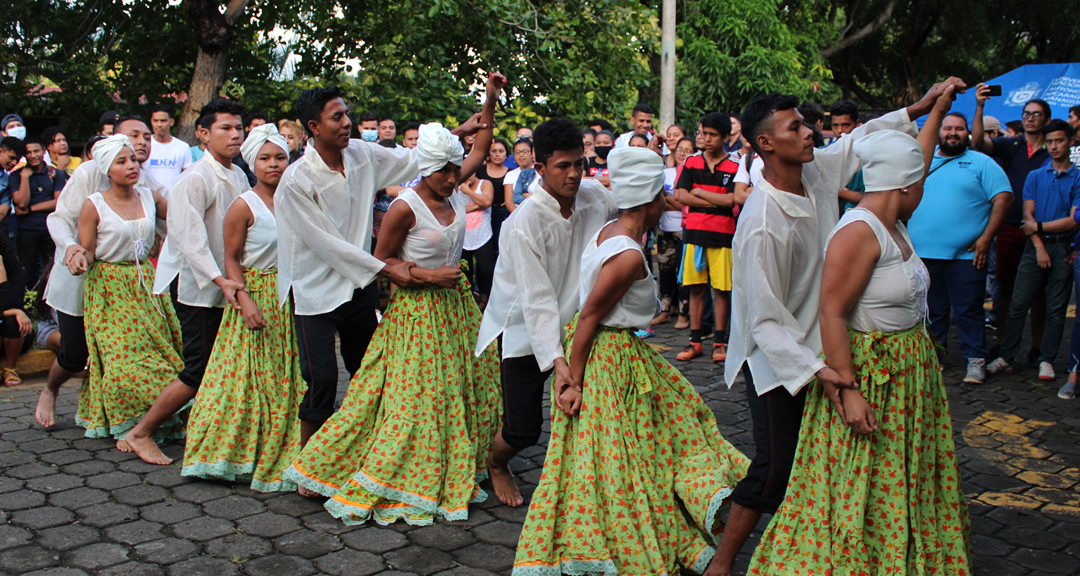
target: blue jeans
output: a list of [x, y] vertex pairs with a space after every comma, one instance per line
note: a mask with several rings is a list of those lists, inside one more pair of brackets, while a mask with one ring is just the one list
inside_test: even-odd
[[950, 315], [954, 316], [964, 361], [974, 358], [983, 359], [986, 355], [984, 317], [984, 302], [987, 268], [975, 268], [972, 260], [956, 260], [924, 259], [931, 281], [927, 297], [931, 329], [937, 340], [947, 347]]
[[1022, 339], [1025, 320], [1037, 293], [1045, 291], [1047, 317], [1040, 354], [1040, 362], [1054, 363], [1063, 334], [1065, 317], [1072, 288], [1075, 267], [1068, 267], [1065, 262], [1070, 246], [1066, 243], [1045, 244], [1051, 261], [1051, 267], [1044, 269], [1038, 265], [1035, 247], [1029, 239], [1025, 247], [1018, 269], [1001, 349], [1001, 357], [1011, 364], [1015, 363], [1015, 357]]

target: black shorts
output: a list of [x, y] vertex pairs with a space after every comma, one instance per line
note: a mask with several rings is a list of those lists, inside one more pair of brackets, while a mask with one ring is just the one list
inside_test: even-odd
[[83, 316], [72, 316], [56, 310], [58, 329], [61, 338], [60, 349], [56, 359], [59, 367], [70, 373], [77, 373], [85, 370], [89, 355], [85, 333], [84, 320]]
[[521, 450], [537, 444], [540, 438], [544, 421], [542, 399], [546, 383], [553, 370], [541, 371], [534, 355], [503, 359], [501, 365], [501, 380], [503, 395], [502, 438], [507, 444], [516, 449]]
[[753, 377], [748, 366], [744, 365], [742, 370], [745, 377], [747, 400], [752, 418], [752, 431], [756, 451], [745, 478], [738, 483], [731, 496], [732, 501], [745, 507], [767, 514], [774, 514], [784, 500], [798, 442], [807, 387], [793, 397], [785, 387], [777, 387], [759, 396], [754, 385]]

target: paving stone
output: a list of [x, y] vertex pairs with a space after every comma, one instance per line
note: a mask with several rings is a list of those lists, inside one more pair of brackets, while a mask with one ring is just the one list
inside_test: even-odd
[[231, 521], [223, 519], [204, 516], [187, 521], [178, 523], [170, 527], [173, 534], [179, 538], [202, 542], [230, 534], [236, 533], [235, 526]]
[[161, 576], [165, 574], [164, 569], [156, 565], [147, 563], [137, 562], [129, 562], [124, 564], [118, 565], [99, 572], [97, 576]]
[[144, 561], [160, 565], [166, 565], [181, 561], [198, 555], [202, 549], [200, 545], [190, 541], [176, 538], [165, 538], [143, 543], [136, 546], [134, 550], [134, 555]]
[[[42, 477], [47, 475], [59, 473], [59, 469], [54, 466], [34, 462], [9, 469], [4, 474], [10, 477], [25, 480]], [[29, 458], [33, 459], [32, 454]], [[23, 454], [29, 454], [24, 452]]]
[[[207, 554], [221, 558], [232, 559], [237, 562], [242, 562], [254, 557], [266, 555], [272, 551], [271, 543], [264, 539], [244, 534], [234, 534], [210, 541], [205, 544], [204, 550]], [[242, 557], [244, 560], [235, 560]]]
[[483, 525], [472, 530], [472, 534], [478, 539], [487, 543], [499, 545], [512, 549], [516, 548], [523, 526], [522, 524], [501, 521], [497, 521]]
[[77, 476], [65, 474], [54, 474], [32, 479], [26, 482], [26, 488], [47, 494], [55, 493], [79, 487], [83, 485], [83, 479]]
[[45, 463], [60, 466], [71, 464], [88, 460], [93, 459], [93, 454], [85, 450], [69, 449], [53, 452], [39, 456], [39, 460]]
[[408, 540], [419, 546], [449, 552], [477, 542], [477, 538], [473, 534], [461, 527], [449, 525], [436, 524], [434, 525], [420, 528], [408, 533]]
[[148, 474], [162, 470], [162, 466], [148, 463], [140, 459], [132, 459], [116, 463], [116, 468], [121, 471], [126, 472], [140, 474]]
[[35, 455], [26, 452], [0, 451], [0, 467], [7, 467], [24, 465], [35, 461]]
[[142, 508], [140, 511], [142, 517], [147, 520], [164, 524], [174, 524], [195, 518], [203, 515], [202, 510], [194, 504], [172, 500], [158, 503]]
[[[379, 554], [407, 546], [409, 542], [405, 535], [385, 528], [371, 527], [343, 534], [340, 538], [341, 542], [353, 549]], [[410, 531], [410, 535], [416, 533]]]
[[56, 550], [64, 550], [79, 547], [100, 540], [100, 535], [97, 530], [86, 526], [75, 524], [69, 524], [40, 531], [37, 536], [37, 543], [46, 548]]
[[278, 492], [260, 492], [253, 489], [249, 486], [244, 484], [234, 484], [233, 489], [235, 494], [245, 497], [253, 498], [260, 501], [266, 501], [280, 496]]
[[24, 546], [24, 547], [7, 550], [0, 554], [0, 570], [5, 570], [15, 574], [23, 574], [49, 566], [59, 565], [59, 557], [56, 553], [37, 546]]
[[55, 507], [40, 507], [27, 510], [19, 511], [12, 514], [11, 519], [11, 523], [34, 530], [38, 530], [71, 523], [75, 517], [73, 513], [67, 509]]
[[0, 525], [0, 550], [3, 550], [23, 546], [30, 542], [32, 535], [29, 531], [12, 526], [4, 525]]
[[98, 460], [87, 460], [89, 461], [78, 462], [74, 464], [66, 465], [62, 467], [62, 471], [65, 473], [82, 477], [92, 476], [110, 472], [116, 469], [115, 465], [109, 462]]
[[1006, 526], [1013, 526], [1037, 529], [1047, 529], [1053, 522], [1039, 514], [1012, 508], [998, 507], [986, 515]]
[[46, 438], [38, 440], [19, 444], [20, 450], [36, 454], [44, 454], [67, 449], [70, 447], [69, 443], [59, 439], [53, 438]]
[[88, 573], [80, 569], [60, 567], [53, 567], [34, 571], [21, 576], [87, 576]]
[[[98, 459], [114, 463], [118, 463], [134, 459], [138, 459], [138, 456], [132, 452], [122, 452], [118, 450], [111, 450], [107, 451], [102, 451], [94, 457]], [[113, 442], [113, 446], [115, 449], [115, 442]]]
[[251, 576], [307, 576], [317, 572], [311, 561], [306, 559], [289, 556], [274, 555], [247, 561], [243, 565], [244, 572]]
[[96, 543], [65, 553], [64, 564], [89, 569], [97, 569], [119, 564], [128, 560], [128, 550], [121, 545], [109, 543]]
[[[335, 535], [304, 529], [276, 538], [273, 543], [278, 552], [286, 555], [297, 556], [309, 559], [325, 555], [343, 548], [342, 542]], [[352, 532], [349, 534], [355, 534], [360, 532]]]
[[[461, 527], [466, 529], [470, 529], [496, 520], [488, 511], [474, 507], [470, 507], [468, 520], [449, 522], [442, 520], [436, 520], [440, 524], [444, 524]], [[499, 503], [496, 497], [492, 496], [496, 503]]]
[[0, 439], [7, 441], [18, 443], [30, 442], [36, 440], [45, 439], [49, 437], [47, 432], [37, 428], [31, 428], [18, 431], [4, 433], [0, 434]]
[[240, 574], [238, 567], [233, 563], [227, 560], [217, 558], [201, 557], [197, 557], [173, 565], [169, 567], [168, 572], [169, 576], [231, 576]]
[[237, 521], [237, 526], [240, 531], [250, 535], [268, 538], [274, 538], [294, 531], [300, 528], [300, 522], [295, 518], [270, 512], [259, 514], [243, 518]]
[[426, 576], [454, 567], [455, 563], [449, 554], [436, 550], [413, 545], [387, 553], [384, 557], [389, 565], [396, 569], [407, 571]]
[[1009, 558], [1022, 566], [1055, 574], [1077, 574], [1080, 570], [1080, 561], [1063, 553], [1044, 550], [1035, 550], [1028, 548], [1020, 548]]
[[163, 535], [161, 531], [162, 525], [157, 523], [141, 520], [111, 527], [106, 529], [106, 535], [113, 540], [131, 545], [135, 545], [161, 538]]
[[1015, 546], [1012, 546], [1000, 539], [987, 537], [980, 535], [974, 535], [972, 538], [973, 547], [976, 554], [983, 556], [1002, 557], [1006, 556], [1015, 550]]
[[163, 487], [144, 484], [135, 485], [111, 491], [112, 496], [114, 500], [120, 503], [135, 506], [145, 506], [157, 502], [161, 502], [172, 496], [169, 491]]
[[458, 550], [453, 553], [454, 559], [461, 564], [471, 567], [494, 572], [500, 572], [513, 566], [515, 551], [502, 546], [485, 543], [479, 543], [472, 546]]
[[40, 506], [45, 503], [45, 495], [40, 493], [27, 490], [20, 490], [0, 495], [0, 509], [10, 512]]
[[135, 474], [124, 472], [114, 471], [108, 473], [90, 477], [85, 480], [87, 486], [93, 488], [101, 489], [110, 491], [138, 484], [142, 484], [140, 477]]
[[[528, 498], [524, 505], [513, 508], [502, 506], [490, 509], [489, 512], [494, 516], [499, 519], [511, 522], [520, 523], [524, 523], [528, 510]], [[524, 496], [524, 489], [522, 491]]]
[[294, 492], [276, 497], [266, 501], [265, 504], [267, 510], [295, 518], [299, 518], [323, 510], [322, 503], [314, 499], [304, 497]]
[[383, 560], [373, 554], [348, 549], [332, 553], [314, 560], [315, 566], [323, 573], [333, 576], [370, 576], [385, 570], [385, 565]]
[[171, 489], [171, 491], [176, 498], [182, 501], [190, 502], [200, 504], [228, 496], [232, 494], [231, 490], [227, 487], [220, 484], [209, 482], [199, 482], [178, 486]]
[[4, 494], [22, 489], [26, 484], [21, 480], [9, 477], [5, 475], [0, 475], [0, 494]]
[[1008, 527], [1000, 532], [995, 538], [1014, 547], [1023, 547], [1047, 550], [1059, 550], [1067, 545], [1070, 541], [1043, 530], [1015, 527]]
[[[346, 525], [326, 512], [322, 511], [302, 518], [303, 525], [309, 529], [321, 532], [338, 535], [354, 530], [354, 528]], [[398, 524], [405, 524], [400, 522], [390, 527], [396, 529]]]
[[193, 482], [192, 480], [181, 475], [181, 469], [175, 465], [170, 467], [160, 469], [145, 476], [145, 482], [150, 484], [170, 488]]
[[82, 524], [98, 527], [102, 528], [135, 520], [139, 518], [138, 511], [133, 507], [121, 504], [111, 502], [107, 502], [79, 509], [77, 513]]
[[49, 495], [50, 504], [74, 510], [88, 506], [105, 502], [109, 500], [109, 496], [107, 492], [86, 487], [81, 487]]
[[209, 515], [230, 520], [234, 520], [263, 512], [265, 508], [262, 502], [254, 499], [236, 495], [229, 496], [203, 504], [203, 510]]
[[[499, 573], [492, 572], [485, 570], [464, 566], [458, 566], [458, 567], [438, 573], [434, 576], [494, 576]], [[384, 574], [379, 576], [385, 576], [385, 572]], [[509, 570], [504, 572], [509, 572]]]

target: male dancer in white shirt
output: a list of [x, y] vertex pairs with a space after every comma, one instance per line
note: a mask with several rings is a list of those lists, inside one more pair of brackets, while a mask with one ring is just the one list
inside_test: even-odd
[[208, 141], [207, 153], [176, 181], [169, 196], [168, 231], [159, 262], [153, 290], [156, 295], [171, 291], [182, 335], [184, 367], [177, 380], [163, 389], [155, 403], [142, 419], [124, 438], [127, 443], [145, 462], [166, 465], [173, 461], [163, 454], [152, 437], [159, 427], [194, 398], [201, 383], [216, 337], [226, 303], [237, 307], [235, 295], [244, 286], [224, 275], [224, 215], [233, 201], [250, 187], [243, 171], [232, 163], [243, 141], [243, 103], [217, 98], [202, 108], [197, 128], [201, 138]]
[[584, 166], [582, 131], [575, 123], [562, 117], [542, 123], [534, 132], [535, 167], [542, 181], [528, 202], [520, 205], [503, 224], [499, 242], [500, 254], [496, 266], [491, 296], [481, 324], [476, 352], [478, 356], [501, 335], [501, 373], [504, 414], [488, 464], [497, 497], [511, 508], [524, 503], [507, 463], [519, 451], [538, 443], [543, 422], [542, 399], [545, 381], [554, 369], [554, 385], [558, 390], [573, 385], [563, 349], [564, 328], [579, 309], [579, 282], [581, 258], [586, 242], [618, 212], [611, 193], [595, 180], [583, 180]]
[[742, 370], [753, 423], [755, 454], [747, 475], [731, 493], [732, 506], [718, 549], [704, 576], [730, 576], [735, 558], [763, 513], [774, 514], [783, 500], [795, 455], [808, 383], [817, 379], [842, 415], [839, 388], [855, 388], [855, 382], [844, 380], [820, 358], [822, 350], [818, 317], [825, 240], [838, 222], [838, 194], [862, 164], [852, 150], [852, 143], [867, 133], [880, 130], [900, 130], [916, 136], [917, 130], [912, 120], [929, 112], [948, 85], [965, 86], [958, 78], [937, 84], [916, 104], [872, 120], [826, 149], [814, 149], [811, 129], [804, 125], [796, 97], [776, 94], [755, 98], [741, 117], [742, 132], [763, 162], [762, 179], [742, 209], [732, 249], [737, 254], [733, 274], [731, 335], [725, 373], [729, 388]]
[[[83, 322], [84, 308], [84, 275], [75, 276], [70, 273], [67, 264], [73, 255], [86, 253], [77, 240], [77, 220], [86, 199], [93, 193], [107, 190], [111, 184], [109, 178], [98, 170], [93, 160], [81, 163], [72, 175], [57, 201], [56, 208], [47, 218], [47, 225], [56, 246], [54, 262], [45, 291], [46, 303], [56, 311], [61, 341], [61, 348], [49, 371], [46, 387], [40, 395], [35, 415], [38, 423], [47, 428], [55, 425], [55, 400], [61, 386], [75, 374], [84, 370], [88, 359], [88, 352]], [[149, 157], [153, 140], [151, 130], [139, 116], [128, 116], [119, 119], [114, 126], [115, 133], [126, 135], [132, 144], [137, 162], [146, 162]], [[154, 180], [146, 170], [141, 170], [137, 186], [151, 189], [164, 197], [169, 190]]]

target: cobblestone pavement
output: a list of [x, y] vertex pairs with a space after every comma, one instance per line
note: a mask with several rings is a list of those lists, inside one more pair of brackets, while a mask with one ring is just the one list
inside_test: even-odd
[[[241, 486], [193, 480], [180, 476], [179, 466], [156, 467], [116, 450], [112, 441], [89, 439], [73, 424], [78, 382], [65, 385], [58, 407], [62, 423], [48, 432], [33, 424], [33, 409], [42, 384], [40, 380], [0, 392], [0, 575], [226, 576], [236, 574], [279, 576], [318, 574], [370, 576], [375, 574], [469, 576], [495, 572], [509, 575], [526, 508], [509, 509], [493, 498], [471, 508], [469, 521], [414, 528], [400, 523], [390, 527], [346, 527], [325, 512], [320, 503], [290, 493], [260, 494]], [[955, 349], [946, 363], [945, 373], [965, 491], [971, 503], [976, 575], [1080, 574], [1080, 404], [1056, 399], [1057, 382], [1042, 384], [1031, 369], [975, 387], [959, 384], [963, 374]], [[703, 358], [679, 365], [716, 414], [722, 433], [739, 448], [752, 454], [751, 425], [741, 381], [730, 390], [722, 383], [722, 369]], [[540, 478], [545, 449], [538, 447], [525, 451], [511, 464], [528, 495]], [[651, 342], [672, 359], [687, 338], [666, 325]], [[171, 444], [164, 451], [173, 458], [182, 458], [183, 445]], [[744, 568], [750, 557], [745, 551], [738, 564]]]

